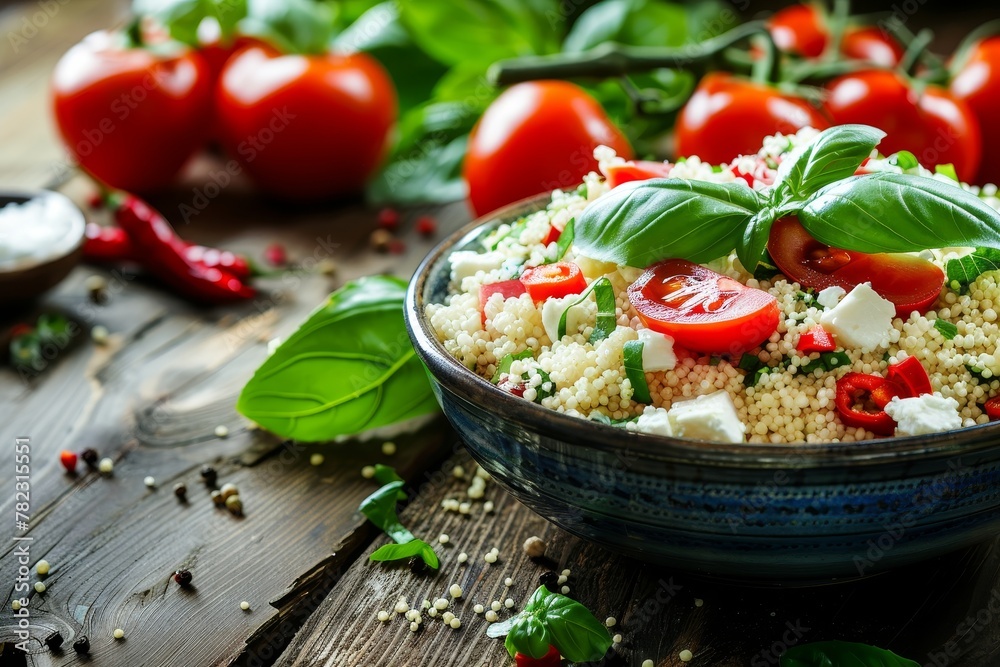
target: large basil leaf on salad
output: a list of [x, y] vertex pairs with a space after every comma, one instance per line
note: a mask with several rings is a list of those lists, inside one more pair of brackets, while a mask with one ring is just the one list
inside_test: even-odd
[[1000, 248], [1000, 214], [977, 197], [957, 186], [926, 177], [892, 173], [879, 173], [842, 180], [824, 188], [810, 198], [798, 213], [799, 220], [810, 234], [824, 244], [867, 253], [920, 251], [926, 249], [958, 246]]
[[641, 268], [667, 258], [684, 258], [694, 262], [707, 262], [727, 254], [740, 244], [745, 228], [766, 202], [758, 193], [744, 185], [733, 183], [717, 183], [676, 179], [655, 179], [621, 185], [594, 201], [576, 218], [574, 245], [581, 254], [595, 259]]
[[859, 643], [836, 641], [827, 641], [801, 645], [790, 648], [780, 657], [780, 667], [920, 667], [919, 663], [899, 656], [887, 650]]
[[429, 414], [437, 409], [424, 369], [412, 348], [404, 327], [403, 305], [406, 283], [394, 277], [372, 276], [348, 283], [334, 293], [261, 365], [244, 388], [237, 402], [237, 409], [245, 416], [280, 436], [306, 442], [326, 441]]

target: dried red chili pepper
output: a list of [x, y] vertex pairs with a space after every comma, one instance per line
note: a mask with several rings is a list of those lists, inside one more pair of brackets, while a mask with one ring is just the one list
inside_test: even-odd
[[187, 296], [203, 301], [217, 303], [252, 298], [256, 291], [229, 271], [221, 268], [208, 268], [187, 258], [188, 246], [177, 235], [164, 217], [143, 201], [131, 195], [126, 195], [116, 213], [116, 220], [127, 235], [144, 267], [157, 277]]

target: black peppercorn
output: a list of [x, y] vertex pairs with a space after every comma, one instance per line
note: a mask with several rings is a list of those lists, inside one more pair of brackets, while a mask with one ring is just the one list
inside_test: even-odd
[[186, 499], [187, 487], [183, 482], [179, 482], [173, 486], [173, 490], [174, 494], [178, 499], [182, 501]]
[[540, 575], [539, 580], [540, 584], [546, 587], [550, 592], [559, 592], [558, 579], [558, 575], [553, 571], [546, 571]]
[[56, 631], [45, 639], [45, 643], [50, 649], [55, 650], [59, 649], [63, 643], [64, 639], [60, 632]]
[[425, 574], [427, 571], [428, 567], [425, 561], [419, 556], [414, 556], [409, 559], [408, 564], [412, 573], [420, 575]]
[[92, 467], [96, 467], [98, 460], [98, 455], [97, 451], [92, 448], [87, 448], [82, 451], [80, 455], [83, 460], [88, 466]]
[[201, 468], [200, 474], [206, 485], [213, 486], [217, 479], [217, 472], [212, 466], [206, 465]]
[[84, 654], [88, 653], [90, 649], [90, 645], [89, 640], [85, 635], [81, 635], [74, 641], [73, 646], [74, 651], [79, 654]]
[[192, 580], [192, 575], [189, 570], [183, 569], [185, 570], [177, 570], [174, 575], [174, 580], [180, 585], [184, 587], [189, 586]]

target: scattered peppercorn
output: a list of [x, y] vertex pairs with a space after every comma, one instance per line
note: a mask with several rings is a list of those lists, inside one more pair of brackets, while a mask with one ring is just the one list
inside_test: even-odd
[[124, 638], [124, 633], [123, 629], [119, 628], [116, 628], [113, 632], [113, 636], [116, 640], [120, 640]]
[[382, 444], [381, 450], [384, 455], [390, 456], [395, 454], [397, 450], [396, 443], [389, 441]]
[[[546, 543], [537, 536], [532, 536], [527, 538], [523, 545], [523, 550], [529, 558], [540, 558], [544, 556], [546, 549]], [[555, 575], [554, 571], [552, 574]]]
[[504, 587], [508, 587], [512, 586], [513, 582], [512, 578], [509, 577], [504, 580]]
[[39, 581], [40, 582], [35, 582], [34, 586], [34, 590], [39, 593], [44, 593], [46, 590], [46, 586], [43, 582]]
[[110, 334], [108, 329], [104, 326], [100, 325], [96, 325], [91, 330], [91, 337], [93, 342], [98, 345], [103, 345], [107, 343]]
[[704, 603], [705, 602], [701, 599], [697, 599], [697, 597], [694, 601], [694, 605], [697, 607], [702, 607]]
[[378, 226], [383, 229], [389, 230], [393, 230], [397, 228], [400, 220], [400, 215], [398, 211], [390, 207], [387, 207], [380, 210], [377, 217]]
[[428, 567], [424, 560], [418, 556], [412, 556], [407, 563], [412, 573], [419, 575], [426, 574]]
[[449, 589], [449, 593], [452, 598], [461, 598], [463, 594], [463, 588], [457, 584], [453, 584]]
[[190, 571], [185, 569], [175, 571], [173, 578], [181, 587], [186, 587], [190, 585], [192, 580], [192, 575]]
[[21, 608], [21, 604], [19, 600], [15, 598], [12, 602], [12, 610], [16, 612], [20, 610]]
[[504, 607], [509, 609], [514, 607], [514, 600], [511, 598], [507, 598], [504, 602]]
[[386, 252], [389, 250], [389, 246], [393, 238], [390, 232], [384, 229], [375, 229], [370, 236], [370, 244], [373, 249], [379, 252]]
[[569, 569], [565, 569], [561, 571], [562, 576], [569, 577], [571, 574], [571, 570]]
[[415, 229], [418, 234], [426, 237], [431, 236], [436, 232], [437, 226], [436, 220], [432, 217], [428, 215], [425, 215], [418, 218], [415, 224]]
[[36, 564], [36, 570], [37, 574], [44, 577], [50, 572], [50, 565], [48, 561], [43, 559], [44, 560], [39, 560]]
[[623, 640], [623, 638], [621, 634], [615, 634], [612, 639], [613, 643], [616, 644], [621, 644]]
[[220, 491], [214, 489], [211, 493], [211, 498], [213, 502], [216, 506], [221, 507], [225, 505], [225, 499], [222, 495]]
[[498, 616], [496, 612], [492, 610], [488, 610], [490, 611], [486, 611], [485, 616], [486, 620], [490, 623], [497, 622]]
[[449, 536], [447, 534], [441, 533], [438, 538], [438, 542], [443, 545], [443, 544], [447, 544], [450, 540]]
[[324, 458], [323, 454], [315, 453], [310, 456], [310, 464], [314, 466], [319, 466], [323, 464]]
[[497, 612], [499, 612], [502, 608], [502, 604], [499, 600], [495, 600], [493, 601], [492, 601], [490, 606], [492, 611]]
[[229, 434], [229, 430], [227, 426], [223, 425], [219, 425], [214, 429], [214, 433], [217, 438], [226, 438]]
[[569, 586], [562, 586], [560, 590], [560, 594], [567, 595], [571, 592], [569, 591], [571, 590]]
[[243, 506], [240, 497], [237, 495], [233, 495], [226, 498], [225, 503], [226, 508], [233, 514], [238, 516], [242, 514]]
[[474, 613], [478, 614], [482, 614], [485, 610], [484, 606], [480, 604], [476, 604], [473, 608]]
[[226, 483], [221, 487], [220, 492], [224, 500], [226, 500], [230, 497], [238, 494], [238, 489], [235, 484], [231, 483]]
[[693, 653], [687, 649], [683, 649], [685, 650], [680, 651], [679, 656], [678, 656], [682, 662], [687, 662], [691, 661], [693, 657]]
[[245, 611], [249, 611], [250, 609], [250, 603], [247, 601], [242, 601], [241, 600], [240, 605], [241, 610]]
[[494, 509], [494, 505], [493, 501], [486, 501], [483, 506], [483, 509], [485, 513], [492, 513]]
[[61, 647], [64, 642], [64, 639], [59, 631], [54, 632], [45, 639], [45, 644], [52, 650], [57, 650]]
[[546, 571], [539, 576], [539, 583], [544, 586], [551, 592], [558, 592], [558, 575], [552, 571]]
[[385, 611], [379, 611], [377, 615], [377, 620], [384, 623], [388, 621], [390, 617], [389, 613]]
[[90, 648], [90, 644], [89, 639], [84, 635], [80, 635], [74, 642], [72, 646], [74, 651], [79, 654], [85, 654], [89, 653]]
[[217, 473], [215, 469], [211, 466], [205, 465], [200, 469], [200, 474], [206, 485], [210, 486], [214, 485], [217, 479]]
[[187, 489], [186, 484], [182, 482], [179, 482], [174, 485], [173, 490], [174, 495], [180, 500], [182, 501], [186, 500]]
[[60, 462], [65, 469], [70, 473], [75, 473], [78, 460], [77, 454], [64, 450], [60, 452]]
[[468, 558], [468, 554], [464, 552], [462, 552], [458, 555], [457, 559], [459, 563], [463, 563], [467, 562]]
[[103, 458], [100, 462], [98, 466], [99, 471], [104, 474], [108, 475], [112, 474], [114, 467], [114, 461], [110, 458]]
[[361, 474], [364, 479], [370, 479], [374, 477], [375, 471], [374, 466], [364, 466], [361, 470]]
[[450, 619], [449, 624], [452, 629], [459, 629], [461, 626], [461, 622], [459, 618], [455, 617], [455, 618]]
[[278, 267], [284, 267], [287, 263], [287, 252], [285, 247], [279, 243], [272, 243], [265, 249], [264, 254], [265, 259], [271, 266]]
[[156, 479], [152, 476], [146, 476], [143, 481], [145, 485], [149, 488], [155, 488], [156, 484]]
[[104, 304], [107, 300], [107, 282], [102, 276], [94, 274], [88, 277], [85, 281], [84, 285], [88, 292], [88, 296], [91, 301], [96, 304]]
[[617, 621], [615, 617], [608, 617], [605, 622], [606, 627], [612, 627], [616, 625]]
[[80, 456], [87, 465], [92, 468], [96, 466], [98, 461], [99, 456], [96, 450], [92, 448], [86, 448], [81, 452]]

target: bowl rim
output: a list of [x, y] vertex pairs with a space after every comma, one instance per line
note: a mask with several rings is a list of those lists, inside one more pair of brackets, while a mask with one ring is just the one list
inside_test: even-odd
[[57, 262], [73, 254], [83, 246], [86, 234], [86, 216], [75, 203], [66, 195], [58, 191], [47, 189], [12, 188], [0, 190], [0, 199], [11, 200], [0, 206], [0, 210], [9, 203], [18, 203], [22, 204], [35, 199], [48, 198], [62, 199], [71, 206], [73, 213], [70, 230], [67, 234], [66, 241], [59, 241], [58, 252], [42, 258], [33, 258], [14, 262], [8, 266], [0, 263], [0, 277], [9, 277]]
[[926, 435], [883, 438], [849, 442], [776, 444], [762, 443], [733, 444], [641, 433], [567, 415], [514, 396], [497, 388], [490, 381], [464, 366], [446, 350], [431, 329], [425, 315], [425, 289], [431, 269], [447, 259], [453, 248], [460, 246], [482, 233], [483, 226], [498, 224], [543, 208], [552, 195], [548, 192], [517, 201], [475, 219], [444, 238], [422, 259], [409, 284], [405, 299], [405, 323], [415, 350], [435, 380], [460, 399], [502, 415], [504, 419], [534, 433], [551, 437], [539, 439], [539, 447], [558, 448], [558, 441], [575, 442], [575, 446], [593, 448], [618, 456], [625, 452], [632, 456], [649, 460], [745, 468], [814, 468], [829, 469], [908, 462], [976, 453], [991, 449], [1000, 450], [1000, 421]]

